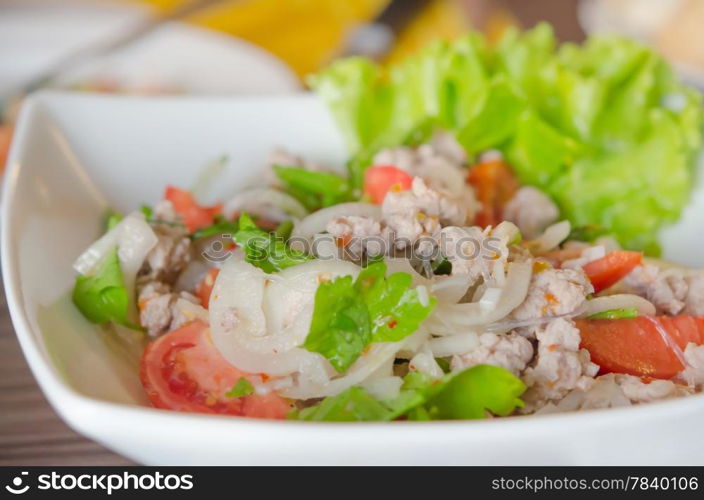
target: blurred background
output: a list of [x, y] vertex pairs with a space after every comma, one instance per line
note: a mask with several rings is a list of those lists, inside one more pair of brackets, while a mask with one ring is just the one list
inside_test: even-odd
[[221, 0], [0, 0], [0, 166], [4, 164], [21, 95], [35, 88], [48, 86], [94, 92], [157, 94], [190, 94], [283, 93], [304, 90], [306, 76], [340, 57], [362, 54], [384, 62], [402, 59], [437, 38], [451, 39], [472, 28], [485, 32], [491, 41], [498, 39], [506, 28], [513, 25], [527, 28], [542, 20], [552, 23], [560, 40], [578, 41], [591, 32], [615, 32], [647, 42], [671, 59], [688, 79], [701, 85], [704, 80], [704, 0]]
[[[0, 172], [4, 164], [21, 98], [36, 88], [53, 87], [80, 91], [159, 95], [164, 94], [278, 94], [304, 91], [306, 76], [340, 57], [365, 54], [383, 63], [400, 60], [436, 39], [452, 39], [473, 28], [482, 31], [493, 42], [510, 26], [529, 28], [541, 21], [549, 21], [562, 41], [581, 41], [589, 33], [617, 33], [649, 43], [671, 61], [686, 80], [704, 89], [704, 0], [112, 0], [0, 0]], [[39, 391], [21, 355], [5, 307], [0, 307], [0, 391], [0, 464], [122, 464], [128, 462], [70, 431], [54, 414]]]

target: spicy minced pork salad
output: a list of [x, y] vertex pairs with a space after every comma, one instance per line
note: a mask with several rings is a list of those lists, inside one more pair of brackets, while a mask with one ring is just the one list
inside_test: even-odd
[[693, 160], [701, 144], [702, 112], [700, 96], [677, 81], [668, 67], [651, 51], [625, 40], [606, 38], [557, 48], [550, 27], [540, 26], [527, 33], [510, 32], [491, 48], [478, 34], [434, 45], [398, 66], [382, 68], [364, 59], [342, 60], [311, 79], [311, 86], [330, 107], [352, 156], [344, 176], [338, 166], [312, 163], [294, 153], [277, 148], [262, 165], [267, 183], [250, 189], [233, 188], [232, 197], [212, 206], [198, 202], [199, 191], [168, 186], [163, 200], [124, 216], [113, 213], [107, 221], [107, 232], [77, 259], [73, 302], [89, 321], [110, 326], [117, 336], [136, 331], [146, 345], [141, 360], [141, 381], [152, 405], [169, 410], [265, 418], [319, 421], [364, 421], [474, 419], [627, 406], [698, 393], [704, 383], [704, 271], [683, 268], [657, 260], [657, 229], [676, 219], [687, 200], [693, 176]]

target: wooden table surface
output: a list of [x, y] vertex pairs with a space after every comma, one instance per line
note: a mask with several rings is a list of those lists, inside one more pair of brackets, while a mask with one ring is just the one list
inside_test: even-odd
[[0, 465], [128, 465], [132, 462], [79, 435], [67, 426], [56, 414], [37, 385], [20, 349], [8, 312], [5, 298], [4, 289], [0, 286]]

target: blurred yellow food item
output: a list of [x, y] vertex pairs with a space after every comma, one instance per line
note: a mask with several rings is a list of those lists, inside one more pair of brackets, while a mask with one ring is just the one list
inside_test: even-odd
[[432, 0], [415, 19], [411, 21], [399, 37], [394, 47], [389, 54], [386, 61], [390, 63], [396, 62], [419, 50], [433, 40], [442, 39], [450, 40], [459, 36], [470, 28], [465, 14], [458, 2], [450, 0]]
[[[287, 63], [302, 77], [323, 67], [336, 57], [344, 47], [346, 37], [357, 25], [374, 20], [390, 2], [389, 0], [226, 0], [192, 16], [188, 20], [198, 25], [231, 34], [247, 40], [276, 55]], [[402, 32], [387, 58], [388, 63], [397, 61], [413, 53], [435, 39], [454, 39], [472, 27], [460, 0], [432, 0]], [[488, 18], [486, 30], [490, 40], [498, 38], [507, 27], [515, 23], [514, 19], [506, 10], [492, 9]], [[133, 0], [149, 4], [160, 9], [170, 9], [184, 4], [190, 0]]]
[[[387, 4], [389, 0], [229, 0], [194, 15], [189, 20], [199, 25], [239, 36], [267, 50], [284, 60], [302, 77], [328, 63], [337, 53], [350, 29], [356, 25], [375, 18]], [[171, 8], [183, 4], [185, 0], [143, 0], [160, 8]]]
[[[473, 28], [469, 15], [462, 7], [462, 2], [458, 0], [432, 0], [406, 28], [399, 37], [394, 47], [387, 57], [386, 62], [391, 63], [397, 62], [416, 52], [434, 40], [440, 39], [451, 40], [460, 36]], [[500, 8], [491, 8], [486, 14], [487, 20], [484, 30], [490, 42], [495, 42], [500, 39], [506, 29], [518, 24], [516, 18], [507, 10]]]

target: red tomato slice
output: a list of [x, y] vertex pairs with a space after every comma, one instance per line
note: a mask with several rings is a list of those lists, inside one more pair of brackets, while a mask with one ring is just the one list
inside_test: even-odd
[[196, 295], [200, 300], [202, 306], [207, 309], [209, 308], [209, 302], [211, 293], [215, 283], [215, 281], [219, 273], [219, 268], [211, 268], [200, 283], [196, 287]]
[[697, 320], [704, 320], [704, 318], [700, 318], [684, 315], [670, 317], [666, 316], [660, 317], [661, 320], [666, 318], [671, 327], [665, 327], [665, 329], [670, 335], [673, 340], [683, 351], [689, 343], [700, 344], [704, 344], [704, 331], [701, 330]]
[[411, 188], [413, 177], [403, 170], [391, 165], [385, 165], [383, 166], [374, 166], [369, 168], [365, 171], [364, 190], [365, 195], [369, 196], [374, 204], [381, 204], [389, 190], [393, 189], [398, 191], [407, 190]]
[[179, 329], [166, 334], [152, 342], [148, 345], [142, 357], [140, 374], [143, 386], [152, 404], [158, 408], [187, 412], [214, 414], [224, 414], [260, 418], [283, 419], [291, 407], [284, 399], [273, 393], [266, 395], [253, 395], [241, 397], [229, 397], [225, 395], [241, 378], [250, 376], [231, 365], [221, 356], [210, 340], [208, 326], [201, 322], [193, 322]]
[[589, 278], [594, 288], [596, 293], [610, 287], [622, 279], [627, 275], [636, 267], [642, 264], [642, 253], [630, 251], [613, 251], [601, 258], [586, 264], [583, 269]]
[[687, 316], [663, 317], [642, 317], [611, 320], [607, 319], [581, 320], [575, 321], [581, 333], [582, 347], [589, 351], [593, 362], [599, 365], [602, 373], [612, 372], [666, 379], [672, 378], [684, 369], [684, 365], [675, 352], [670, 341], [683, 350], [689, 342], [704, 344], [704, 319]]
[[201, 228], [213, 225], [214, 217], [220, 213], [222, 206], [218, 204], [211, 207], [206, 207], [200, 206], [190, 192], [171, 186], [167, 186], [165, 193], [164, 198], [172, 203], [176, 212], [183, 218], [183, 221], [189, 232], [193, 232]]
[[503, 221], [503, 207], [512, 198], [519, 187], [519, 183], [512, 169], [502, 161], [487, 161], [476, 165], [470, 170], [468, 181], [474, 188], [477, 199], [482, 206], [476, 216], [475, 223], [481, 227], [494, 226]]

